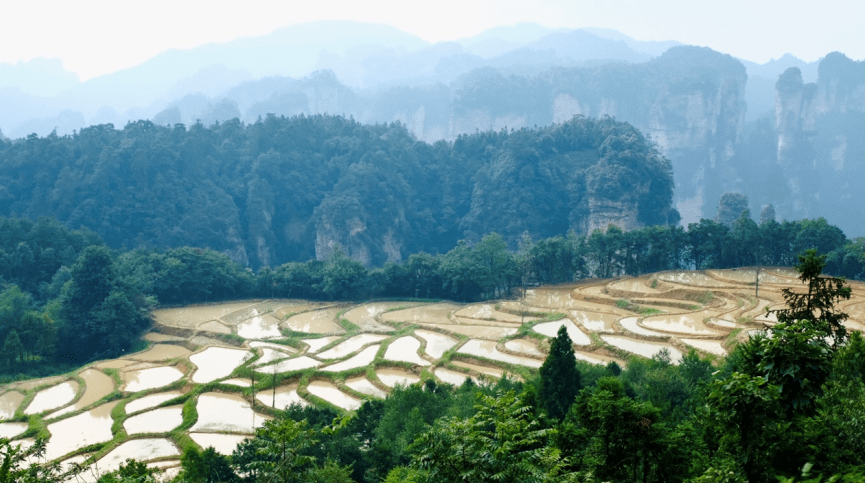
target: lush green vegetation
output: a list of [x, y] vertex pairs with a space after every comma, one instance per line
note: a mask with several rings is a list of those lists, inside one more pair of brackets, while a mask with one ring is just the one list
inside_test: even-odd
[[143, 249], [111, 252], [92, 231], [66, 229], [53, 219], [34, 221], [0, 218], [0, 341], [3, 345], [2, 374], [6, 377], [32, 377], [59, 372], [93, 359], [113, 357], [134, 347], [142, 330], [149, 325], [148, 310], [157, 305], [176, 305], [245, 298], [293, 298], [317, 300], [357, 300], [373, 298], [418, 298], [468, 301], [511, 296], [514, 287], [573, 281], [584, 278], [642, 274], [661, 270], [721, 268], [760, 264], [792, 266], [797, 254], [811, 247], [828, 254], [826, 272], [861, 279], [865, 273], [862, 240], [847, 241], [843, 233], [821, 219], [779, 223], [769, 220], [758, 225], [745, 214], [730, 228], [706, 219], [684, 231], [679, 227], [649, 227], [624, 233], [615, 227], [586, 236], [572, 234], [534, 241], [524, 236], [517, 252], [511, 251], [502, 236], [490, 234], [475, 243], [461, 242], [445, 254], [416, 253], [402, 262], [369, 269], [338, 251], [327, 261], [292, 262], [254, 272], [231, 260], [227, 255], [208, 249], [184, 247], [165, 250]]
[[256, 268], [326, 257], [334, 244], [371, 267], [418, 252], [445, 253], [461, 239], [477, 242], [485, 233], [499, 232], [513, 249], [524, 232], [540, 239], [586, 228], [591, 201], [613, 200], [631, 207], [640, 223], [654, 225], [678, 220], [672, 207], [672, 174], [669, 162], [632, 126], [610, 119], [578, 119], [541, 129], [477, 133], [430, 145], [417, 140], [400, 124], [366, 125], [341, 117], [323, 116], [285, 118], [270, 116], [249, 126], [236, 121], [206, 127], [202, 125], [165, 127], [141, 120], [118, 130], [109, 125], [92, 126], [70, 136], [31, 137], [13, 142], [0, 141], [0, 216], [52, 217], [71, 228], [86, 227], [99, 234], [110, 248], [147, 247], [162, 250], [190, 245], [228, 253], [234, 261]]
[[[765, 482], [770, 481], [865, 482], [865, 427], [865, 339], [857, 332], [848, 336], [835, 332], [825, 313], [843, 316], [831, 302], [844, 298], [844, 282], [821, 275], [826, 260], [811, 250], [800, 257], [800, 277], [810, 289], [804, 297], [788, 291], [786, 299], [799, 319], [788, 319], [789, 312], [779, 312], [780, 323], [771, 329], [771, 337], [753, 337], [716, 366], [691, 352], [675, 365], [664, 352], [650, 360], [632, 358], [625, 369], [617, 365], [593, 366], [574, 359], [566, 330], [560, 331], [541, 372], [523, 383], [504, 378], [492, 385], [478, 385], [469, 380], [457, 388], [432, 382], [397, 388], [385, 399], [367, 401], [356, 411], [342, 416], [329, 407], [291, 406], [282, 411], [228, 456], [190, 446], [182, 455], [179, 482], [407, 482], [426, 483], [522, 481], [535, 482]], [[58, 478], [56, 469], [39, 464], [22, 470], [22, 453], [6, 448], [6, 462], [0, 481], [52, 481]], [[101, 477], [103, 483], [151, 482], [151, 470], [131, 460], [118, 471]], [[838, 344], [829, 345], [824, 336], [834, 332]]]

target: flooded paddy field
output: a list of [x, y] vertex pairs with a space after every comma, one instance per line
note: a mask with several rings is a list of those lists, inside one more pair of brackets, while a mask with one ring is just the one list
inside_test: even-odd
[[683, 354], [677, 349], [669, 344], [657, 342], [634, 339], [620, 336], [602, 335], [601, 338], [606, 342], [620, 349], [643, 357], [650, 358], [654, 357], [663, 350], [669, 351], [672, 363], [677, 364], [682, 358]]
[[165, 309], [156, 310], [152, 313], [158, 324], [170, 327], [188, 328], [192, 329], [201, 324], [211, 321], [216, 321], [225, 316], [249, 306], [254, 305], [249, 302], [238, 302], [213, 305], [196, 306], [183, 308]]
[[260, 427], [264, 421], [272, 418], [263, 415], [254, 413], [249, 403], [239, 395], [218, 393], [203, 393], [198, 398], [197, 405], [198, 419], [189, 431], [196, 432], [237, 433], [252, 434], [255, 428]]
[[339, 308], [331, 308], [301, 313], [291, 317], [281, 324], [283, 328], [296, 332], [328, 334], [345, 332], [342, 326], [337, 323], [337, 317], [342, 310]]
[[376, 375], [382, 383], [392, 388], [398, 385], [405, 386], [420, 382], [420, 378], [416, 375], [405, 371], [393, 369], [380, 369], [376, 371]]
[[168, 385], [182, 378], [185, 374], [175, 367], [161, 366], [163, 367], [153, 367], [136, 370], [130, 370], [122, 373], [122, 377], [125, 383], [122, 389], [126, 392], [138, 392], [163, 387]]
[[62, 407], [72, 402], [76, 395], [79, 387], [77, 383], [73, 381], [68, 381], [61, 384], [39, 391], [25, 410], [24, 414], [31, 415]]
[[0, 420], [4, 420], [12, 418], [24, 399], [24, 395], [20, 392], [16, 391], [9, 391], [0, 396]]
[[218, 347], [209, 347], [203, 351], [190, 356], [188, 360], [198, 367], [192, 377], [192, 382], [203, 383], [210, 382], [230, 375], [232, 371], [238, 367], [246, 360], [252, 357], [252, 353], [248, 351]]
[[574, 344], [579, 345], [591, 345], [591, 338], [582, 331], [568, 319], [561, 319], [561, 320], [542, 323], [536, 325], [532, 328], [536, 332], [551, 338], [555, 338], [560, 327], [564, 326], [568, 335]]
[[498, 350], [495, 342], [482, 340], [470, 340], [463, 345], [458, 351], [460, 353], [481, 357], [510, 364], [539, 368], [542, 364], [542, 360], [525, 357], [516, 356], [504, 353]]
[[255, 372], [265, 374], [280, 373], [296, 371], [320, 366], [323, 362], [306, 356], [300, 356], [295, 358], [285, 359], [273, 364], [260, 366], [256, 367]]
[[[496, 378], [501, 378], [505, 371], [497, 367], [486, 366], [458, 360], [452, 362], [453, 365], [465, 369]], [[466, 377], [471, 377], [470, 375], [466, 375]]]
[[587, 330], [591, 332], [597, 332], [610, 333], [615, 332], [614, 325], [621, 317], [613, 314], [596, 312], [571, 310], [569, 313], [571, 318], [583, 326]]
[[426, 341], [426, 345], [425, 352], [432, 357], [439, 360], [445, 353], [457, 344], [457, 340], [449, 336], [427, 330], [417, 329], [414, 335]]
[[28, 427], [28, 423], [19, 423], [10, 422], [6, 423], [0, 423], [0, 438], [5, 438], [10, 439], [15, 437], [25, 432]]
[[68, 406], [47, 416], [47, 419], [53, 419], [69, 412], [77, 411], [86, 408], [109, 394], [115, 389], [113, 378], [100, 371], [92, 368], [84, 371], [78, 375], [85, 381], [85, 390], [83, 394], [74, 405]]
[[343, 318], [358, 326], [363, 330], [388, 332], [394, 330], [394, 328], [379, 321], [378, 317], [385, 312], [408, 308], [418, 305], [417, 303], [380, 302], [378, 303], [366, 304], [359, 306], [347, 311], [343, 314]]
[[129, 418], [124, 423], [124, 427], [128, 434], [162, 433], [170, 431], [178, 426], [182, 423], [182, 406], [178, 405], [151, 410]]
[[388, 347], [384, 355], [384, 359], [395, 361], [401, 361], [423, 366], [430, 365], [430, 363], [422, 358], [418, 354], [421, 344], [419, 340], [410, 336], [404, 336], [393, 341]]
[[102, 405], [87, 412], [47, 425], [48, 432], [52, 435], [47, 444], [44, 458], [49, 461], [56, 459], [68, 453], [92, 444], [110, 441], [113, 437], [111, 428], [113, 423], [111, 412], [117, 402], [110, 402]]
[[518, 330], [517, 328], [500, 327], [485, 325], [440, 324], [436, 325], [430, 324], [426, 326], [439, 328], [457, 335], [464, 335], [473, 338], [478, 338], [492, 340], [496, 340], [516, 334]]
[[476, 319], [514, 323], [519, 323], [539, 320], [539, 318], [531, 315], [517, 315], [510, 313], [496, 310], [494, 304], [474, 304], [455, 311], [454, 316], [471, 319]]
[[146, 396], [133, 400], [126, 404], [125, 409], [126, 414], [131, 414], [158, 406], [165, 402], [183, 395], [178, 391], [167, 391]]
[[448, 303], [438, 303], [434, 304], [424, 305], [419, 307], [388, 312], [381, 316], [382, 320], [386, 322], [406, 322], [420, 324], [448, 324], [452, 323], [450, 315], [464, 306]]
[[191, 432], [189, 435], [192, 440], [202, 448], [213, 447], [216, 452], [228, 456], [234, 451], [238, 444], [249, 438], [249, 436], [243, 435], [212, 433], [201, 433]]
[[388, 337], [377, 334], [361, 334], [345, 340], [327, 351], [319, 353], [318, 357], [325, 359], [338, 359], [355, 352], [367, 345], [382, 341]]
[[278, 409], [283, 409], [294, 404], [307, 405], [308, 403], [298, 395], [297, 390], [298, 388], [296, 384], [278, 387], [256, 393], [256, 399], [262, 404]]
[[259, 359], [255, 361], [255, 365], [263, 365], [271, 363], [280, 360], [288, 358], [292, 356], [292, 354], [265, 347], [260, 349], [262, 355]]
[[[367, 399], [384, 398], [396, 385], [422, 383], [429, 377], [459, 386], [469, 377], [482, 384], [505, 376], [521, 379], [533, 374], [544, 361], [552, 339], [563, 325], [573, 341], [576, 360], [602, 366], [612, 361], [624, 367], [635, 358], [650, 358], [666, 348], [674, 364], [689, 350], [718, 359], [725, 356], [734, 344], [776, 320], [765, 311], [782, 307], [781, 289], [800, 285], [791, 270], [761, 269], [759, 296], [754, 296], [753, 269], [652, 273], [636, 278], [527, 289], [523, 298], [469, 304], [385, 301], [350, 304], [340, 302], [323, 304], [301, 301], [246, 301], [154, 311], [155, 329], [142, 337], [145, 349], [118, 359], [93, 362], [65, 375], [0, 386], [0, 435], [18, 444], [34, 444], [28, 418], [48, 431], [47, 459], [82, 462], [103, 444], [107, 453], [97, 454], [100, 470], [117, 466], [129, 456], [176, 472], [181, 445], [193, 443], [228, 454], [274, 413], [292, 404], [328, 404], [345, 411], [354, 411]], [[854, 296], [843, 305], [851, 331], [865, 329], [865, 284], [852, 283]], [[194, 405], [198, 416], [182, 431], [184, 404]]]
[[505, 342], [504, 344], [505, 348], [511, 351], [537, 357], [545, 358], [546, 354], [539, 349], [537, 342], [531, 339], [513, 339]]
[[354, 369], [366, 366], [373, 362], [380, 347], [379, 345], [375, 345], [367, 347], [356, 355], [348, 359], [322, 368], [323, 371], [332, 372], [339, 372], [347, 370]]
[[345, 381], [345, 385], [351, 389], [360, 393], [379, 398], [383, 398], [388, 394], [376, 386], [365, 377], [359, 377], [357, 378], [349, 379]]
[[353, 410], [358, 408], [362, 403], [362, 401], [346, 394], [340, 390], [330, 382], [322, 381], [313, 381], [308, 385], [307, 390], [312, 394], [338, 407], [348, 410]]
[[166, 361], [172, 359], [184, 357], [188, 356], [192, 352], [182, 346], [167, 344], [155, 344], [147, 350], [127, 356], [127, 358], [136, 361], [155, 362]]
[[703, 321], [710, 318], [715, 313], [710, 311], [702, 311], [687, 314], [671, 315], [663, 315], [647, 317], [642, 320], [642, 325], [650, 330], [655, 330], [661, 332], [669, 332], [681, 334], [707, 336], [720, 336], [717, 330], [710, 329]]
[[471, 376], [467, 374], [444, 368], [438, 368], [434, 370], [434, 375], [440, 380], [445, 383], [451, 384], [455, 386], [459, 386], [463, 384], [467, 378], [470, 380]]

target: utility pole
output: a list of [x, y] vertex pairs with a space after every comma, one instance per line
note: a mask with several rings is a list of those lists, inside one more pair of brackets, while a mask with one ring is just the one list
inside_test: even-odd
[[759, 297], [758, 292], [759, 294], [759, 276], [761, 267], [758, 263], [755, 273], [755, 298]]

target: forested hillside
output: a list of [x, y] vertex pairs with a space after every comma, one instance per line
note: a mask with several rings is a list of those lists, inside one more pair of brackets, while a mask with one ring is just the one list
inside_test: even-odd
[[220, 124], [164, 127], [142, 120], [119, 130], [110, 125], [92, 126], [70, 136], [29, 137], [25, 140], [0, 142], [0, 214], [34, 219], [50, 215], [71, 228], [86, 227], [100, 235], [109, 247], [151, 247], [161, 249], [190, 245], [222, 251], [241, 264], [256, 267], [327, 257], [338, 248], [368, 266], [401, 260], [415, 252], [444, 253], [462, 239], [474, 241], [495, 230], [513, 250], [524, 233], [541, 239], [574, 231], [583, 234], [612, 223], [624, 229], [678, 222], [678, 214], [671, 207], [673, 183], [670, 165], [634, 127], [608, 118], [598, 120], [578, 118], [542, 129], [477, 133], [430, 145], [417, 140], [400, 124], [366, 125], [339, 116], [268, 117], [249, 126], [234, 120]]

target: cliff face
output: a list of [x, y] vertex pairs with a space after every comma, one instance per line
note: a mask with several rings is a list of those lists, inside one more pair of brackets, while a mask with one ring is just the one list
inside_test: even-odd
[[419, 162], [408, 153], [378, 153], [365, 155], [363, 160], [349, 167], [314, 212], [316, 258], [326, 259], [338, 249], [369, 266], [400, 260], [417, 251], [441, 252], [453, 247], [460, 238], [475, 242], [490, 231], [500, 233], [513, 249], [525, 234], [537, 239], [563, 234], [571, 230], [581, 233], [616, 225], [626, 230], [677, 219], [671, 207], [672, 183], [669, 164], [633, 127], [610, 120], [574, 120], [542, 130], [523, 130], [510, 133], [488, 132], [459, 137], [452, 145], [438, 144], [439, 159], [433, 164]]
[[633, 125], [649, 136], [661, 153], [672, 162], [676, 185], [676, 198], [685, 221], [695, 221], [702, 216], [710, 216], [724, 190], [717, 180], [724, 176], [729, 160], [734, 156], [739, 136], [743, 128], [746, 109], [744, 95], [747, 77], [743, 65], [729, 56], [699, 47], [676, 47], [654, 60], [641, 64], [626, 65], [612, 64], [589, 69], [556, 69], [536, 78], [505, 77], [494, 72], [480, 72], [456, 82], [448, 123], [430, 123], [417, 113], [413, 116], [400, 115], [394, 117], [405, 122], [418, 139], [433, 141], [440, 139], [452, 140], [461, 135], [485, 130], [518, 129], [567, 121], [575, 116], [597, 117], [610, 116]]
[[803, 83], [799, 68], [791, 68], [781, 75], [776, 85], [775, 114], [775, 129], [777, 133], [776, 160], [782, 182], [789, 191], [789, 196], [778, 200], [775, 205], [785, 218], [825, 216], [832, 222], [853, 233], [862, 233], [859, 209], [863, 200], [860, 181], [865, 173], [865, 141], [861, 138], [865, 128], [865, 63], [852, 61], [842, 54], [832, 53], [820, 62], [817, 83]]

